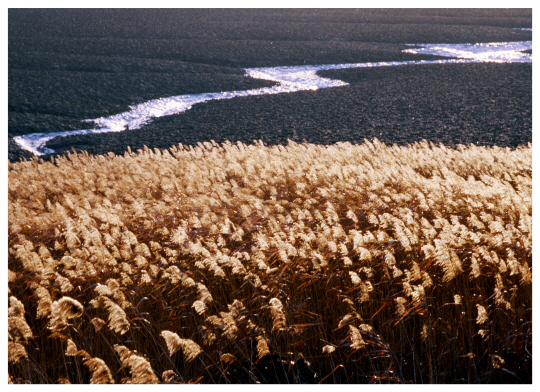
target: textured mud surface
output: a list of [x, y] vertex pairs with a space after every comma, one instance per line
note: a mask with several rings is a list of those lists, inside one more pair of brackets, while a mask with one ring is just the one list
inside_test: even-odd
[[[10, 161], [33, 156], [13, 143], [12, 136], [40, 132], [54, 132], [87, 128], [93, 125], [80, 120], [111, 115], [128, 110], [129, 106], [152, 99], [184, 94], [247, 89], [273, 85], [269, 82], [244, 77], [242, 68], [291, 65], [433, 59], [401, 52], [405, 43], [463, 43], [532, 40], [532, 32], [514, 29], [532, 26], [531, 10], [192, 10], [11, 10], [9, 14], [9, 103], [8, 152]], [[194, 144], [200, 141], [263, 141], [268, 144], [286, 143], [288, 139], [318, 143], [345, 141], [360, 143], [374, 137], [387, 143], [404, 144], [425, 139], [450, 146], [471, 143], [512, 147], [532, 141], [532, 68], [530, 64], [443, 64], [329, 71], [320, 74], [348, 82], [349, 86], [307, 92], [239, 98], [198, 104], [185, 113], [157, 119], [146, 127], [121, 133], [65, 137], [51, 140], [47, 146], [60, 153], [73, 148], [99, 154], [110, 152], [121, 154], [130, 146], [133, 151], [144, 146], [166, 148], [179, 143]]]

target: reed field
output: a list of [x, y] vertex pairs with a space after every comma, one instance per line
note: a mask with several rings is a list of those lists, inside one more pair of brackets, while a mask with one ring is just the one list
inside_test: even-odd
[[195, 147], [178, 146], [168, 150], [146, 149], [120, 156], [73, 153], [47, 161], [36, 159], [9, 164], [8, 369], [10, 383], [532, 383], [532, 145], [515, 148], [462, 146], [452, 149], [426, 142], [394, 147], [367, 140], [362, 144], [338, 143], [330, 146], [292, 143], [276, 146], [205, 142]]

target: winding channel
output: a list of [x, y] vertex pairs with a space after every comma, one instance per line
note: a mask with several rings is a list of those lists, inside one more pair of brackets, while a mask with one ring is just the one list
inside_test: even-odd
[[181, 95], [152, 100], [130, 107], [129, 111], [106, 117], [82, 121], [95, 123], [95, 128], [60, 132], [36, 133], [14, 137], [14, 141], [22, 148], [36, 155], [52, 154], [56, 151], [46, 147], [46, 143], [53, 138], [75, 135], [114, 132], [137, 129], [151, 122], [153, 118], [181, 113], [190, 109], [193, 105], [207, 101], [268, 94], [276, 94], [343, 86], [349, 85], [341, 80], [324, 78], [317, 75], [317, 71], [356, 68], [433, 64], [480, 63], [486, 62], [509, 63], [532, 63], [532, 54], [524, 52], [532, 49], [532, 41], [522, 41], [518, 42], [462, 44], [412, 44], [402, 52], [417, 54], [434, 55], [450, 58], [446, 60], [430, 60], [383, 62], [315, 65], [255, 68], [244, 69], [247, 77], [278, 82], [276, 86], [247, 90]]

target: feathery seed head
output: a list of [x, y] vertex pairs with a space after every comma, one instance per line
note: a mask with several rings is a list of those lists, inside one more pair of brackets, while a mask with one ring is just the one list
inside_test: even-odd
[[476, 304], [478, 314], [477, 316], [476, 323], [479, 324], [483, 324], [487, 322], [488, 320], [488, 315], [486, 310], [482, 305], [478, 304]]
[[89, 358], [84, 361], [84, 365], [86, 365], [92, 373], [91, 379], [90, 380], [90, 384], [114, 384], [114, 380], [110, 371], [110, 370], [103, 360], [99, 358]]
[[15, 342], [9, 341], [8, 344], [8, 362], [17, 363], [24, 359], [28, 359], [28, 355], [25, 348], [22, 344]]
[[365, 342], [360, 332], [357, 328], [352, 325], [349, 325], [349, 338], [351, 341], [351, 349], [356, 350], [354, 351], [361, 349], [365, 347]]
[[58, 331], [62, 330], [66, 328], [68, 320], [82, 316], [83, 312], [83, 306], [76, 300], [70, 297], [63, 296], [60, 300], [53, 302], [51, 309], [52, 309], [51, 319], [48, 328], [54, 331]]

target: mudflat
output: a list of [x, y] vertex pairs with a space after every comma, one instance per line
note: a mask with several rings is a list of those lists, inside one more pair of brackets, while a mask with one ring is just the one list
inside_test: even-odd
[[[291, 10], [225, 9], [10, 9], [8, 16], [9, 63], [8, 154], [11, 161], [32, 157], [32, 153], [20, 149], [13, 140], [14, 136], [40, 132], [46, 133], [89, 128], [93, 125], [82, 120], [111, 115], [129, 110], [129, 106], [162, 97], [186, 94], [248, 89], [271, 86], [272, 82], [245, 77], [243, 68], [312, 64], [327, 64], [432, 59], [437, 57], [403, 53], [405, 43], [459, 43], [525, 41], [532, 39], [532, 32], [518, 29], [532, 27], [532, 9], [416, 9], [396, 10], [374, 9], [297, 9]], [[345, 81], [349, 86], [284, 94], [246, 97], [198, 104], [185, 113], [159, 118], [139, 129], [116, 133], [65, 137], [52, 140], [46, 145], [61, 154], [73, 148], [95, 154], [122, 153], [129, 148], [167, 148], [181, 143], [189, 145], [211, 140], [249, 143], [259, 139], [268, 144], [286, 144], [288, 140], [327, 144], [343, 141], [358, 143], [376, 138], [387, 144], [406, 144], [424, 139], [451, 147], [461, 144], [493, 145], [515, 147], [532, 141], [532, 64], [485, 64], [446, 64], [323, 71], [321, 75]]]

